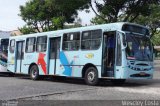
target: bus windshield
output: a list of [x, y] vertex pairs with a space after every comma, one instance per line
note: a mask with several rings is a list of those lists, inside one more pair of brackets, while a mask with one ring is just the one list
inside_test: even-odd
[[146, 61], [152, 61], [152, 48], [151, 43], [149, 38], [147, 37], [142, 36], [133, 34], [126, 34], [126, 41], [127, 45], [126, 50], [127, 59], [133, 60]]

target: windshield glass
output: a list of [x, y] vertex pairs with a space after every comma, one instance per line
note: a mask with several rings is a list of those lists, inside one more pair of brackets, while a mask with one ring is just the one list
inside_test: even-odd
[[133, 34], [126, 34], [126, 41], [127, 45], [126, 50], [127, 59], [132, 59], [142, 61], [152, 61], [152, 48], [150, 40], [148, 37], [143, 37], [139, 35], [140, 36]]

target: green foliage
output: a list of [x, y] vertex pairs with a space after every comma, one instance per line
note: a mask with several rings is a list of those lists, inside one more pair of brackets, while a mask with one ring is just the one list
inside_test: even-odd
[[129, 22], [133, 22], [147, 26], [150, 30], [153, 44], [156, 45], [160, 45], [160, 4], [160, 0], [102, 0], [105, 2], [98, 2], [98, 0], [95, 0], [96, 8], [98, 10], [96, 10], [92, 7], [93, 3], [91, 4], [90, 2], [90, 5], [93, 11], [94, 11], [96, 15], [97, 16], [90, 21], [94, 24], [100, 24], [114, 22], [120, 21]]
[[159, 44], [160, 46], [160, 28], [159, 30], [160, 26], [160, 5], [158, 4], [154, 4], [150, 5], [150, 12], [151, 14], [147, 16], [143, 16], [141, 15], [134, 20], [134, 22], [141, 24], [148, 27], [150, 29], [151, 37], [152, 37], [151, 39], [153, 44], [158, 46]]
[[21, 27], [23, 28], [19, 28], [19, 31], [24, 34], [29, 34], [37, 32], [32, 28], [27, 26], [25, 26]]
[[80, 18], [76, 18], [75, 22], [73, 24], [65, 25], [64, 28], [65, 29], [73, 28], [82, 27], [82, 20]]
[[151, 40], [153, 44], [153, 45], [158, 46], [160, 45], [160, 31], [156, 31], [158, 32], [151, 38]]
[[[107, 21], [103, 19], [98, 16], [95, 17], [91, 19], [91, 23], [94, 23], [95, 25], [109, 23]], [[102, 15], [101, 14], [101, 16], [102, 16]], [[104, 16], [103, 15], [103, 17], [104, 17]]]
[[52, 18], [52, 23], [54, 24], [54, 28], [55, 30], [59, 28], [63, 28], [65, 26], [63, 25], [65, 21], [65, 17], [61, 17], [63, 16], [59, 17], [56, 17]]
[[147, 16], [144, 16], [140, 15], [137, 19], [136, 17], [135, 22], [146, 26], [150, 29], [151, 35], [151, 36], [155, 35], [156, 37], [158, 33], [159, 36], [159, 33], [158, 28], [160, 28], [160, 5], [150, 5], [150, 10], [151, 14]]
[[27, 2], [26, 2], [25, 6], [20, 6], [20, 14], [19, 14], [26, 23], [28, 27], [29, 28], [33, 28], [36, 32], [47, 31], [55, 30], [59, 29], [63, 29], [64, 25], [64, 23], [73, 23], [78, 14], [77, 15], [77, 10], [81, 10], [85, 8], [88, 8], [87, 2], [89, 1], [87, 0], [31, 0]]
[[[97, 15], [96, 18], [98, 19], [94, 19], [92, 20], [97, 20], [97, 21], [93, 21], [94, 25], [95, 24], [99, 23], [104, 22], [108, 23], [109, 22], [126, 21], [132, 22], [140, 15], [144, 16], [148, 16], [150, 13], [150, 8], [149, 8], [151, 4], [155, 4], [159, 1], [155, 0], [104, 0], [100, 2], [98, 1], [100, 0], [94, 0], [94, 2], [96, 6], [96, 11], [94, 7], [93, 9], [93, 3], [90, 3], [90, 5], [92, 9], [95, 13]], [[98, 18], [101, 18], [101, 21], [102, 22], [98, 22], [100, 21]]]

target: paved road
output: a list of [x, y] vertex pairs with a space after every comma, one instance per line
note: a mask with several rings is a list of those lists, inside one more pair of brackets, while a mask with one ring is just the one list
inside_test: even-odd
[[0, 99], [3, 100], [22, 99], [26, 99], [31, 100], [29, 99], [48, 100], [77, 100], [96, 100], [94, 99], [101, 100], [107, 100], [132, 99], [160, 99], [160, 78], [157, 77], [160, 76], [160, 71], [155, 71], [155, 76], [153, 80], [140, 80], [142, 81], [134, 80], [129, 80], [122, 86], [116, 86], [112, 85], [109, 81], [102, 81], [99, 86], [88, 86], [82, 81], [84, 80], [74, 79], [68, 79], [64, 81], [63, 79], [59, 79], [53, 80], [52, 78], [48, 79], [44, 79], [39, 81], [33, 81], [29, 79], [29, 78], [25, 76], [17, 77], [0, 77]]
[[[33, 81], [29, 79], [29, 78], [25, 76], [20, 76], [22, 77], [0, 77], [0, 99], [3, 100], [9, 100], [13, 99], [29, 97], [34, 96], [41, 95], [52, 94], [56, 93], [57, 94], [65, 92], [70, 92], [79, 90], [90, 89], [95, 89], [94, 87], [86, 86], [83, 82], [82, 80], [78, 81], [71, 80], [65, 81], [64, 82], [61, 78], [60, 80], [44, 79], [39, 81]], [[79, 84], [74, 84], [77, 83]]]
[[152, 80], [127, 80], [127, 81], [124, 85], [120, 86], [115, 86], [111, 83], [108, 81], [103, 81], [98, 85], [100, 86], [91, 86], [85, 85], [84, 81], [80, 79], [61, 79], [45, 78], [39, 81], [34, 81], [30, 80], [27, 76], [7, 77], [3, 76], [0, 77], [0, 100], [160, 100], [160, 69], [158, 66], [154, 74], [154, 79]]

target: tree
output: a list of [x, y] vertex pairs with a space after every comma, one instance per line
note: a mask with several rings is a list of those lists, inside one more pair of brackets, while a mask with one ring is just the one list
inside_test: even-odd
[[[25, 6], [20, 6], [20, 14], [19, 14], [26, 23], [26, 26], [29, 26], [27, 27], [21, 28], [27, 30], [29, 30], [26, 28], [33, 28], [35, 32], [49, 31], [52, 30], [63, 29], [64, 25], [64, 23], [72, 23], [77, 16], [77, 10], [81, 10], [85, 8], [88, 8], [87, 2], [89, 1], [85, 0], [31, 0], [27, 2], [26, 2]], [[24, 30], [20, 30], [22, 31]]]
[[[143, 15], [141, 16], [146, 16], [150, 14], [150, 8], [149, 8], [151, 4], [155, 4], [158, 3], [158, 0], [101, 0], [101, 2], [98, 1], [100, 0], [91, 0], [89, 4], [92, 9], [96, 15], [96, 17], [91, 21], [95, 23], [99, 23], [99, 18], [101, 21], [106, 23], [111, 22], [124, 21], [133, 22], [138, 16]], [[96, 8], [94, 8], [93, 4], [95, 4]]]
[[[104, 18], [100, 18], [99, 16], [97, 16], [91, 19], [91, 23], [98, 25], [99, 24], [103, 24], [108, 23], [108, 21], [103, 19]], [[106, 17], [102, 14], [100, 14], [101, 17]]]
[[143, 25], [148, 27], [149, 28], [151, 33], [151, 37], [154, 35], [156, 35], [155, 39], [160, 33], [160, 30], [157, 29], [160, 28], [160, 5], [158, 5], [152, 4], [154, 5], [150, 5], [150, 10], [151, 14], [147, 16], [143, 16], [141, 15], [135, 19], [135, 22]]
[[125, 21], [138, 23], [148, 27], [150, 30], [153, 44], [156, 45], [160, 45], [160, 39], [159, 41], [160, 35], [160, 11], [160, 0], [103, 0], [103, 2], [98, 2], [98, 0], [94, 0], [94, 2], [96, 6], [96, 8], [93, 7], [93, 2], [90, 2], [90, 5], [92, 9], [95, 13], [96, 15], [96, 17], [91, 20], [92, 23], [97, 24], [102, 24], [112, 22], [122, 21], [126, 22]]
[[32, 33], [36, 33], [36, 31], [34, 30], [35, 29], [29, 26], [25, 26], [27, 25], [23, 26], [22, 28], [18, 28], [21, 33], [26, 34]]
[[153, 44], [153, 45], [158, 46], [160, 45], [160, 30], [158, 34], [158, 32], [155, 34], [154, 35], [151, 40]]

